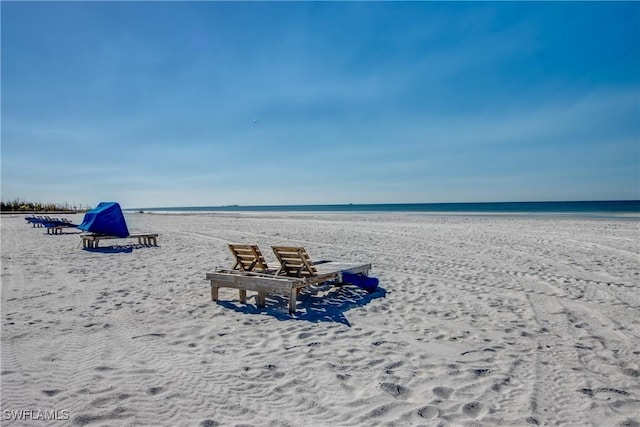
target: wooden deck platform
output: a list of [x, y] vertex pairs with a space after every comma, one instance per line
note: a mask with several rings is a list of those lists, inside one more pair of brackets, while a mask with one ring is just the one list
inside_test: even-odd
[[97, 248], [100, 240], [121, 239], [128, 239], [133, 238], [138, 240], [138, 244], [148, 246], [157, 246], [157, 240], [158, 234], [132, 234], [126, 237], [111, 236], [107, 235], [101, 235], [87, 234], [81, 236], [83, 248]]
[[315, 264], [316, 275], [304, 277], [294, 277], [248, 271], [219, 269], [214, 272], [206, 274], [206, 279], [210, 281], [211, 287], [211, 301], [218, 301], [218, 290], [222, 287], [238, 289], [240, 302], [246, 304], [246, 291], [257, 291], [257, 307], [264, 307], [267, 294], [276, 294], [289, 297], [289, 313], [295, 313], [298, 293], [303, 289], [314, 284], [329, 282], [341, 283], [343, 273], [347, 273], [367, 275], [371, 268], [371, 264], [359, 264], [339, 262], [322, 262]]

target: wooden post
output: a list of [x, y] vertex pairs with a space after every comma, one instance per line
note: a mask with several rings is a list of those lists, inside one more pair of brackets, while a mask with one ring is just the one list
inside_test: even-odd
[[219, 287], [215, 286], [213, 281], [211, 281], [211, 300], [213, 301], [217, 301], [218, 299], [218, 291]]
[[257, 306], [258, 308], [262, 308], [265, 307], [266, 303], [266, 293], [264, 292], [258, 292], [257, 299]]
[[246, 303], [246, 290], [240, 289], [239, 292], [239, 298], [241, 303], [244, 304]]
[[297, 298], [298, 290], [297, 288], [292, 288], [290, 293], [289, 306], [289, 312], [290, 314], [294, 314], [296, 310], [296, 302]]

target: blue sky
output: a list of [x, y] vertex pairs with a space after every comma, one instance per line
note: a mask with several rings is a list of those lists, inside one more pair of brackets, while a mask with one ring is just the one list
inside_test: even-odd
[[1, 2], [1, 88], [2, 92], [1, 199], [94, 204], [104, 200], [119, 201], [124, 207], [350, 203], [441, 202], [640, 199], [640, 3], [329, 2]]

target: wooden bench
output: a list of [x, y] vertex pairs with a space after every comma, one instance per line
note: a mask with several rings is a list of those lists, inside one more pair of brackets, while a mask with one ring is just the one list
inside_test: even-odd
[[83, 248], [97, 248], [100, 240], [117, 239], [133, 238], [137, 239], [139, 245], [152, 246], [157, 246], [157, 240], [158, 234], [132, 234], [126, 237], [120, 237], [116, 236], [104, 235], [87, 234], [81, 236], [82, 240]]
[[342, 283], [342, 273], [360, 274], [366, 276], [371, 268], [371, 264], [360, 264], [336, 262], [327, 262], [313, 266], [317, 269], [315, 276], [299, 277], [293, 277], [271, 274], [259, 273], [251, 271], [218, 269], [214, 272], [206, 274], [206, 279], [210, 281], [211, 289], [211, 301], [218, 301], [218, 288], [232, 288], [240, 290], [240, 303], [246, 303], [246, 291], [254, 291], [258, 293], [256, 298], [258, 307], [264, 307], [267, 294], [276, 294], [289, 297], [289, 313], [295, 313], [298, 293], [304, 288], [316, 284], [327, 282]]

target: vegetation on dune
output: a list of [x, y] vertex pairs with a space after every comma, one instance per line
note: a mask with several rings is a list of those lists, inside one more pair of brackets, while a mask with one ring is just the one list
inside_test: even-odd
[[55, 203], [27, 202], [18, 198], [12, 201], [0, 201], [0, 211], [5, 212], [84, 212], [90, 209], [92, 207], [75, 204], [71, 204], [67, 202], [61, 204]]

